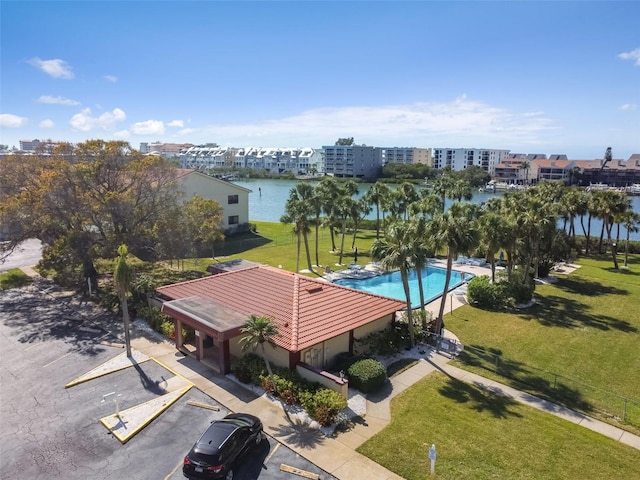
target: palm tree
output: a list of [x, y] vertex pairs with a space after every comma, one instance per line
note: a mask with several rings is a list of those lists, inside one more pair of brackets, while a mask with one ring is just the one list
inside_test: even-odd
[[334, 209], [335, 202], [340, 195], [340, 188], [335, 178], [333, 177], [324, 177], [317, 185], [316, 189], [322, 205], [322, 209], [326, 216], [325, 223], [329, 228], [331, 237], [332, 251], [336, 251], [334, 232], [334, 227], [336, 220]]
[[447, 251], [447, 267], [445, 281], [438, 315], [436, 323], [436, 334], [440, 334], [443, 327], [443, 319], [446, 297], [448, 292], [454, 258], [460, 253], [465, 253], [473, 249], [477, 243], [477, 233], [475, 225], [475, 220], [472, 216], [471, 209], [465, 204], [456, 202], [445, 212], [434, 217], [431, 223], [431, 233], [435, 246], [438, 248], [446, 247]]
[[127, 263], [126, 259], [128, 252], [127, 246], [123, 244], [118, 249], [118, 255], [114, 271], [114, 282], [121, 303], [121, 307], [123, 314], [126, 354], [128, 358], [132, 356], [131, 350], [130, 327], [129, 314], [127, 300], [127, 293], [130, 287], [132, 280], [132, 273], [130, 268]]
[[497, 212], [485, 210], [478, 220], [478, 230], [480, 242], [486, 251], [486, 255], [490, 262], [491, 268], [491, 281], [495, 283], [495, 256], [502, 246], [500, 233], [503, 225], [504, 224], [502, 216]]
[[383, 198], [389, 194], [389, 188], [383, 183], [378, 180], [366, 193], [364, 197], [369, 203], [371, 205], [375, 205], [376, 209], [376, 239], [380, 238], [379, 232], [380, 230], [380, 211]]
[[375, 240], [371, 248], [371, 254], [374, 260], [379, 261], [382, 266], [387, 270], [393, 270], [398, 269], [400, 272], [406, 299], [408, 325], [411, 348], [415, 345], [415, 339], [410, 292], [408, 281], [408, 273], [411, 266], [411, 259], [413, 254], [410, 239], [409, 223], [396, 221], [387, 228], [383, 239]]
[[296, 272], [299, 272], [300, 254], [300, 248], [301, 240], [305, 240], [304, 241], [308, 270], [313, 271], [311, 263], [310, 251], [308, 241], [308, 233], [310, 232], [309, 217], [313, 212], [311, 207], [310, 200], [313, 196], [313, 187], [309, 184], [305, 182], [301, 182], [296, 187], [291, 189], [289, 197], [285, 205], [285, 213], [281, 218], [281, 223], [294, 223], [294, 231], [297, 236], [297, 259]]
[[520, 164], [519, 169], [523, 170], [525, 175], [524, 174], [523, 185], [525, 185], [529, 183], [528, 175], [528, 172], [530, 168], [530, 164], [529, 162], [525, 160]]
[[626, 229], [625, 256], [624, 263], [624, 267], [627, 268], [628, 266], [628, 249], [629, 243], [630, 233], [634, 233], [639, 231], [640, 229], [638, 226], [640, 223], [640, 214], [636, 213], [629, 209], [624, 215], [624, 226]]
[[452, 182], [446, 194], [447, 198], [461, 202], [463, 199], [467, 201], [471, 200], [473, 195], [472, 190], [471, 183], [463, 179], [459, 179]]
[[428, 259], [433, 256], [433, 249], [429, 242], [427, 232], [428, 226], [426, 218], [418, 216], [413, 219], [410, 224], [409, 239], [412, 252], [412, 260], [416, 273], [418, 283], [420, 299], [422, 326], [425, 331], [427, 327], [426, 322], [426, 310], [422, 274], [423, 270], [427, 267]]
[[246, 335], [239, 340], [243, 352], [248, 349], [255, 350], [259, 345], [271, 381], [274, 392], [277, 394], [275, 379], [263, 344], [268, 343], [275, 347], [273, 339], [279, 334], [276, 326], [270, 317], [251, 315], [248, 320], [246, 326], [242, 328], [241, 332]]
[[355, 243], [358, 230], [361, 220], [363, 219], [371, 212], [371, 208], [369, 203], [364, 197], [360, 199], [353, 202], [351, 214], [351, 219], [353, 222], [353, 233], [351, 249], [355, 249]]
[[344, 245], [346, 234], [346, 229], [347, 221], [351, 216], [352, 213], [355, 208], [356, 201], [348, 195], [344, 194], [337, 199], [333, 207], [336, 217], [340, 220], [341, 230], [341, 241], [339, 259], [339, 264], [342, 264], [344, 252]]

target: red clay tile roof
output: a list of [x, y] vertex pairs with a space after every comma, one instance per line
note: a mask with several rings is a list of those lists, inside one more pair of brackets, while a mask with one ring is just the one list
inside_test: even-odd
[[253, 267], [157, 288], [158, 293], [173, 300], [193, 296], [207, 298], [246, 315], [268, 316], [274, 319], [280, 335], [274, 339], [276, 344], [290, 351], [299, 351], [369, 323], [406, 307], [405, 302], [367, 293], [264, 265]]

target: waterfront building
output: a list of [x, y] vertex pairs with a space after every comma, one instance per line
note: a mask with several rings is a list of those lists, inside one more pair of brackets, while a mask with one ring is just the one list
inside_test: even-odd
[[234, 158], [234, 166], [238, 168], [250, 168], [256, 170], [265, 170], [270, 172], [279, 173], [291, 172], [296, 175], [304, 175], [310, 171], [323, 172], [322, 162], [323, 158], [321, 151], [310, 147], [296, 148], [275, 148], [247, 147], [235, 149]]
[[325, 173], [338, 177], [371, 179], [376, 178], [382, 165], [380, 152], [374, 147], [362, 145], [333, 145], [331, 146], [323, 146], [325, 158]]
[[418, 163], [430, 166], [432, 166], [432, 157], [430, 148], [400, 147], [381, 147], [377, 148], [381, 163], [382, 166], [392, 163], [405, 164], [411, 164]]
[[606, 163], [604, 159], [586, 160], [578, 160], [574, 161], [576, 165], [580, 170], [580, 186], [588, 186], [592, 184], [605, 184], [614, 187], [625, 187], [640, 183], [640, 154], [632, 154], [628, 160], [618, 159], [613, 159]]
[[495, 167], [502, 162], [503, 159], [507, 158], [509, 154], [509, 150], [462, 148], [433, 148], [433, 155], [432, 166], [436, 168], [441, 169], [448, 167], [455, 171], [459, 171], [471, 166], [480, 166], [493, 177], [495, 174]]
[[199, 170], [204, 170], [227, 167], [231, 167], [235, 166], [235, 155], [237, 149], [226, 147], [220, 147], [215, 144], [201, 146], [192, 146], [181, 152], [178, 156], [182, 168], [189, 168]]
[[172, 143], [154, 142], [152, 143], [142, 142], [140, 144], [140, 153], [160, 155], [165, 158], [177, 158], [181, 152], [193, 146], [194, 145], [189, 143], [181, 144]]

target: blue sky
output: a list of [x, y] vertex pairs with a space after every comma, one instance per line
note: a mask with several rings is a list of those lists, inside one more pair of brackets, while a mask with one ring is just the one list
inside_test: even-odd
[[616, 158], [625, 158], [640, 151], [640, 1], [457, 2], [401, 1], [320, 2], [110, 1], [41, 2], [4, 0], [0, 3], [1, 27], [0, 143], [17, 146], [20, 139], [40, 138], [77, 142], [95, 138], [127, 140], [137, 149], [140, 142], [215, 143], [226, 146], [315, 147], [334, 143], [338, 137], [354, 137], [357, 143], [378, 146], [495, 148], [524, 153], [563, 153], [574, 159], [600, 159], [610, 145]]

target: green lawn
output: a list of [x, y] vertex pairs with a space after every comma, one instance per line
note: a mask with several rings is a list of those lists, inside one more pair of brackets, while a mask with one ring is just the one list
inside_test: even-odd
[[[296, 271], [297, 238], [292, 232], [292, 226], [271, 222], [251, 222], [257, 226], [257, 236], [253, 238], [231, 239], [225, 242], [224, 246], [216, 256], [218, 260], [222, 261], [240, 258], [277, 267], [281, 265], [283, 269], [290, 271]], [[320, 265], [329, 266], [334, 270], [344, 268], [354, 260], [354, 252], [351, 247], [353, 234], [348, 234], [345, 238], [343, 263], [342, 267], [334, 265], [339, 261], [340, 235], [335, 236], [337, 252], [331, 253], [331, 241], [329, 230], [321, 227], [319, 234], [318, 249]], [[370, 262], [369, 249], [375, 238], [375, 231], [366, 231], [358, 231], [355, 245], [358, 249], [358, 263], [364, 264]], [[315, 229], [311, 230], [308, 237], [312, 265], [315, 264]], [[300, 258], [300, 269], [307, 269], [307, 264], [304, 243], [301, 241]], [[199, 259], [197, 268], [203, 270], [212, 262], [211, 258]], [[186, 260], [186, 266], [190, 268], [191, 260]], [[324, 274], [323, 269], [317, 273]]]
[[21, 270], [15, 267], [15, 269], [11, 269], [5, 272], [0, 273], [0, 290], [8, 289], [13, 288], [18, 288], [24, 286], [32, 280]]
[[408, 480], [430, 478], [427, 451], [432, 443], [437, 447], [436, 479], [510, 479], [533, 479], [538, 480], [640, 478], [640, 451], [559, 418], [440, 374], [433, 373], [391, 401], [392, 422], [384, 429], [356, 450]]
[[[455, 333], [467, 348], [456, 364], [472, 371], [562, 403], [568, 407], [580, 410], [640, 434], [640, 255], [631, 257], [629, 272], [611, 272], [611, 259], [580, 259], [582, 267], [569, 275], [559, 276], [558, 284], [537, 286], [535, 295], [539, 305], [519, 313], [501, 313], [484, 311], [468, 306], [456, 310], [445, 318], [446, 327]], [[621, 421], [626, 413], [626, 422]]]

